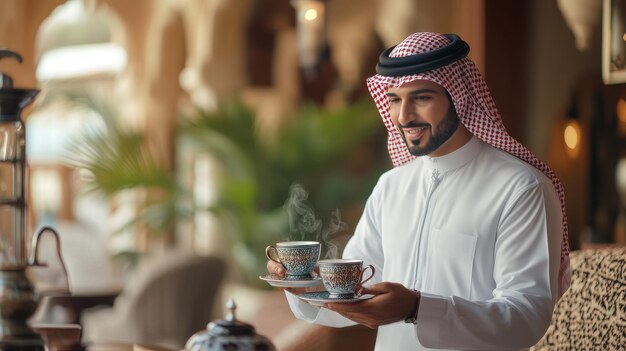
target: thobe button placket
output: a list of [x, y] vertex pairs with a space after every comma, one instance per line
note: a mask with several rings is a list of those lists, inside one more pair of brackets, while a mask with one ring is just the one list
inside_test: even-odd
[[[418, 257], [416, 257], [416, 263], [415, 267], [419, 267], [419, 263], [422, 259], [422, 242], [424, 235], [424, 227], [426, 220], [429, 215], [430, 211], [430, 205], [431, 197], [440, 180], [440, 172], [437, 168], [433, 168], [431, 174], [431, 181], [428, 187], [425, 210], [421, 220], [420, 228], [418, 233], [419, 237], [417, 241], [417, 251]], [[418, 268], [415, 271], [415, 280], [413, 286], [418, 290], [418, 284], [420, 277]], [[433, 160], [434, 162], [437, 160]]]

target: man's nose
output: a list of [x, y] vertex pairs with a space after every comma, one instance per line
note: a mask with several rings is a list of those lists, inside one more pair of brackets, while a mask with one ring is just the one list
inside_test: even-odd
[[401, 104], [398, 119], [399, 124], [403, 126], [408, 124], [409, 122], [414, 120], [416, 117], [416, 112], [415, 112], [413, 104], [407, 101], [403, 101]]

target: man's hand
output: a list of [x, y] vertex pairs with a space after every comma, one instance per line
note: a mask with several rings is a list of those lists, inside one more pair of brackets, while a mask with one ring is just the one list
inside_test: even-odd
[[354, 303], [329, 303], [325, 304], [326, 308], [339, 313], [345, 317], [373, 329], [379, 326], [399, 321], [404, 321], [415, 309], [419, 303], [417, 295], [411, 290], [398, 283], [384, 282], [363, 288], [362, 294], [372, 294], [377, 295], [370, 299]]
[[270, 274], [274, 274], [280, 277], [285, 277], [286, 273], [285, 269], [282, 264], [275, 262], [271, 260], [267, 260], [267, 270]]
[[[266, 266], [269, 273], [273, 274], [282, 278], [286, 276], [286, 271], [282, 264], [275, 262], [269, 259]], [[309, 292], [324, 291], [324, 287], [320, 284], [319, 286], [300, 288], [285, 288], [284, 290], [296, 295], [302, 293]], [[318, 266], [315, 267], [315, 272], [318, 273]]]

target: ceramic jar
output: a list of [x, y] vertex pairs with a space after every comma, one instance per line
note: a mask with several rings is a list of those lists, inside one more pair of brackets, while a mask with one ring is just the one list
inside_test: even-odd
[[252, 325], [239, 321], [235, 317], [235, 313], [236, 305], [231, 298], [226, 305], [229, 310], [229, 314], [225, 320], [210, 322], [205, 330], [200, 331], [192, 336], [187, 342], [185, 346], [185, 351], [276, 351], [276, 349], [269, 339], [261, 335], [256, 334], [255, 329]]

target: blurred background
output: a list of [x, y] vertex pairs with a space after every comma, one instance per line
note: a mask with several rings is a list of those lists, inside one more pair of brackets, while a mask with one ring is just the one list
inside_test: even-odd
[[[27, 154], [30, 170], [29, 196], [30, 228], [50, 225], [59, 231], [73, 295], [123, 294], [165, 251], [180, 250], [224, 261], [224, 275], [208, 285], [217, 295], [204, 303], [213, 306], [213, 314], [200, 316], [205, 322], [223, 315], [223, 300], [236, 296], [242, 317], [275, 342], [280, 349], [306, 349], [302, 341], [308, 326], [294, 321], [281, 294], [257, 278], [265, 269], [264, 246], [283, 240], [322, 240], [326, 256], [338, 256], [355, 226], [366, 199], [378, 176], [392, 166], [386, 151], [386, 134], [366, 89], [365, 78], [373, 75], [379, 53], [416, 31], [455, 32], [471, 45], [470, 55], [484, 76], [510, 134], [553, 167], [565, 186], [572, 250], [595, 245], [626, 245], [626, 73], [626, 0], [386, 0], [0, 0], [0, 46], [22, 54], [24, 63], [0, 60], [0, 69], [14, 77], [16, 87], [38, 87], [41, 91], [34, 104], [23, 113], [27, 131]], [[311, 349], [333, 349], [347, 340], [372, 342], [372, 331], [353, 328], [347, 331], [324, 331]], [[105, 316], [91, 316], [83, 325], [84, 331], [105, 329]], [[169, 343], [180, 347], [180, 338]]]

